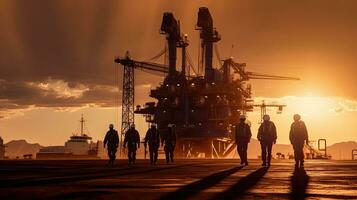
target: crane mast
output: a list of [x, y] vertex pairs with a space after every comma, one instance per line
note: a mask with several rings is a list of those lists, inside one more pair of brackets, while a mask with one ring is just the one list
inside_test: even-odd
[[[122, 63], [124, 67], [122, 93], [122, 115], [121, 120], [122, 118], [121, 129], [121, 139], [123, 134], [130, 128], [130, 125], [134, 123], [134, 102], [135, 98], [134, 91], [135, 93], [134, 72], [133, 63], [128, 61], [132, 60], [130, 58], [129, 52], [127, 50], [125, 58], [123, 59], [123, 63]], [[119, 59], [116, 59], [116, 62], [119, 62]]]
[[214, 29], [213, 24], [213, 20], [208, 8], [204, 7], [200, 7], [202, 8], [199, 8], [197, 25], [197, 30], [200, 30], [201, 46], [202, 50], [202, 60], [204, 60], [204, 64], [205, 68], [205, 75], [206, 81], [211, 82], [212, 82], [214, 77], [214, 73], [212, 64], [213, 56], [213, 43], [217, 42], [221, 39], [217, 31]]

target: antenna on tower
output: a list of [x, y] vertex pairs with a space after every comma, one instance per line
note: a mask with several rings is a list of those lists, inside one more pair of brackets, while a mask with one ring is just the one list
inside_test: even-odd
[[82, 113], [80, 122], [81, 126], [81, 131], [80, 129], [81, 136], [85, 135], [83, 133], [84, 129], [84, 125], [85, 121], [83, 115]]

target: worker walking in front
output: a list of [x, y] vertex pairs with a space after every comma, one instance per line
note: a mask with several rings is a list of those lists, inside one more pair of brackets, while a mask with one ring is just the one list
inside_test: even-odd
[[151, 165], [156, 165], [158, 157], [158, 151], [160, 144], [160, 136], [156, 127], [153, 123], [150, 128], [148, 130], [146, 134], [144, 144], [146, 150], [147, 144], [149, 144], [149, 148], [150, 160]]
[[166, 157], [166, 162], [169, 163], [170, 161], [173, 162], [174, 155], [174, 151], [176, 144], [176, 136], [173, 124], [168, 124], [167, 130], [165, 135], [163, 135], [162, 141], [162, 145], [165, 144], [164, 149]]
[[293, 118], [294, 122], [292, 123], [290, 131], [289, 138], [294, 150], [295, 166], [296, 168], [300, 167], [303, 168], [304, 166], [304, 154], [303, 150], [304, 144], [309, 145], [308, 134], [307, 129], [305, 123], [301, 120], [301, 116], [297, 114], [295, 114]]
[[271, 121], [270, 120], [270, 116], [268, 115], [264, 115], [263, 118], [263, 122], [260, 126], [258, 131], [258, 135], [257, 137], [260, 142], [261, 146], [261, 156], [262, 162], [263, 160], [262, 166], [270, 166], [272, 155], [272, 147], [276, 142], [277, 137], [277, 133], [275, 124]]
[[248, 144], [250, 141], [252, 135], [250, 126], [245, 122], [246, 118], [246, 116], [244, 115], [240, 115], [240, 119], [239, 123], [235, 126], [235, 139], [239, 156], [240, 156], [241, 164], [242, 165], [248, 166], [248, 162], [247, 155]]
[[116, 158], [116, 154], [119, 143], [119, 139], [118, 132], [114, 129], [114, 125], [112, 124], [109, 125], [109, 130], [106, 134], [104, 140], [104, 148], [107, 146], [108, 155], [109, 159], [109, 165], [114, 165], [114, 162]]
[[125, 134], [124, 144], [123, 146], [125, 149], [127, 144], [128, 146], [128, 158], [129, 164], [135, 164], [136, 158], [136, 152], [137, 148], [140, 148], [140, 137], [139, 133], [135, 128], [135, 124], [132, 124], [130, 128]]

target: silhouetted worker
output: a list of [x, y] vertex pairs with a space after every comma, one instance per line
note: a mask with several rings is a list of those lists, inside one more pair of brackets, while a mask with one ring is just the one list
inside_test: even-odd
[[140, 148], [140, 137], [139, 133], [135, 128], [135, 124], [132, 124], [130, 128], [125, 134], [124, 145], [123, 145], [125, 149], [127, 144], [128, 146], [128, 158], [129, 164], [135, 164], [136, 156], [136, 152], [137, 148]]
[[176, 143], [176, 135], [174, 129], [174, 125], [172, 124], [168, 124], [168, 127], [165, 135], [163, 135], [162, 141], [162, 145], [165, 144], [164, 149], [166, 157], [166, 162], [169, 163], [170, 161], [173, 162], [174, 155], [174, 151]]
[[119, 141], [118, 132], [114, 129], [114, 125], [112, 124], [109, 125], [109, 130], [106, 134], [104, 140], [104, 148], [107, 146], [108, 155], [109, 159], [109, 163], [110, 165], [114, 165], [114, 162], [116, 158], [116, 154], [119, 143]]
[[241, 163], [241, 165], [245, 164], [246, 166], [248, 165], [247, 152], [248, 144], [250, 141], [252, 135], [251, 132], [250, 126], [246, 123], [245, 122], [246, 118], [245, 115], [241, 115], [240, 118], [240, 122], [236, 125], [235, 132], [235, 138], [237, 146], [237, 150], [240, 157]]
[[276, 128], [274, 123], [270, 121], [270, 116], [268, 115], [264, 115], [263, 118], [263, 122], [260, 126], [258, 131], [258, 135], [257, 137], [260, 142], [261, 146], [261, 156], [262, 162], [263, 160], [262, 166], [270, 166], [272, 154], [272, 145], [276, 143], [277, 135]]
[[144, 144], [146, 149], [147, 144], [149, 144], [150, 161], [151, 165], [156, 164], [158, 157], [158, 151], [160, 144], [160, 136], [156, 127], [153, 123], [150, 128], [148, 130], [145, 137], [145, 142]]
[[291, 126], [289, 137], [290, 141], [293, 146], [294, 152], [295, 162], [295, 167], [304, 167], [304, 154], [303, 149], [305, 141], [307, 146], [308, 144], [308, 134], [307, 129], [305, 123], [301, 120], [301, 116], [297, 114], [295, 114], [293, 118], [294, 118], [294, 121]]

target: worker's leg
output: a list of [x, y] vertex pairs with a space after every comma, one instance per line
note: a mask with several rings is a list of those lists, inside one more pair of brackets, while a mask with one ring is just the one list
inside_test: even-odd
[[134, 165], [136, 161], [136, 149], [134, 149], [132, 155], [132, 161]]
[[268, 153], [267, 158], [267, 162], [268, 166], [270, 166], [272, 154], [272, 150], [273, 142], [269, 142], [267, 145], [267, 155]]
[[128, 161], [130, 165], [132, 162], [132, 153], [130, 149], [128, 149]]
[[166, 163], [169, 163], [170, 158], [169, 151], [166, 151], [165, 153], [166, 159]]
[[245, 166], [246, 165], [248, 165], [247, 152], [248, 146], [248, 142], [244, 142], [243, 147], [242, 146], [243, 150], [242, 148], [244, 159]]
[[167, 144], [165, 144], [164, 149], [165, 153], [166, 163], [169, 163], [169, 157], [170, 159], [169, 154], [169, 148]]
[[299, 155], [300, 167], [304, 167], [304, 155], [303, 148], [303, 144], [302, 144], [299, 149]]
[[266, 163], [266, 158], [267, 154], [266, 156], [267, 151], [266, 153], [267, 149], [267, 147], [265, 142], [261, 141], [261, 158], [263, 162], [262, 166], [263, 164], [265, 167]]
[[172, 146], [170, 149], [170, 158], [171, 162], [173, 162], [174, 156], [174, 149]]
[[237, 145], [237, 149], [241, 162], [241, 164], [244, 164], [245, 160], [244, 153], [244, 147], [243, 147], [244, 145], [242, 141], [238, 141]]
[[295, 163], [295, 167], [299, 167], [299, 165], [300, 157], [299, 159], [300, 155], [299, 157], [300, 152], [299, 148], [297, 144], [293, 144], [294, 154]]
[[150, 163], [153, 164], [154, 162], [154, 150], [151, 148], [149, 148], [150, 158]]
[[109, 161], [108, 159], [108, 164], [111, 164], [111, 158], [112, 158], [110, 149], [108, 149], [108, 152], [107, 150]]
[[156, 164], [158, 159], [158, 148], [155, 148], [154, 153], [154, 164]]

